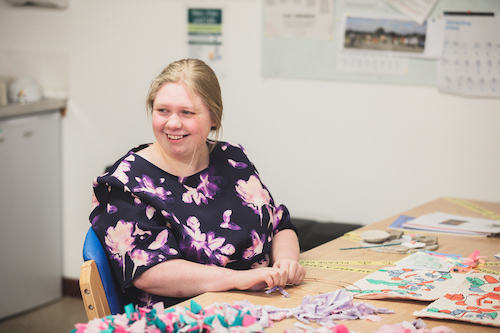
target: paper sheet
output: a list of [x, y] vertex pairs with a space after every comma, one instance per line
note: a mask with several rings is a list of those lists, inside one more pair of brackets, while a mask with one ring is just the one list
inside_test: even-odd
[[386, 3], [390, 5], [397, 10], [411, 18], [420, 24], [423, 24], [427, 18], [437, 1], [438, 0], [382, 0]]
[[475, 273], [468, 276], [458, 288], [455, 292], [448, 293], [420, 311], [413, 312], [413, 316], [456, 320], [476, 323], [480, 324], [500, 327], [500, 275], [495, 275], [479, 273]]
[[500, 233], [500, 221], [488, 219], [471, 217], [451, 214], [440, 212], [436, 212], [434, 213], [426, 214], [404, 223], [402, 227], [409, 227], [413, 229], [430, 230], [435, 231], [466, 234], [483, 235], [488, 235], [498, 233]]
[[334, 32], [333, 0], [293, 0], [295, 1], [287, 0], [283, 1], [263, 1], [264, 8], [265, 34], [268, 37], [283, 37], [310, 38], [329, 39], [333, 38]]
[[438, 272], [434, 270], [408, 269], [399, 269], [392, 267], [387, 267], [379, 270], [354, 283], [348, 290], [352, 292], [354, 298], [371, 299], [384, 299], [391, 298], [410, 299], [424, 301], [432, 301], [438, 299], [446, 294], [455, 292], [458, 285], [464, 281], [467, 274]]
[[398, 262], [395, 268], [402, 269], [407, 268], [416, 269], [420, 269], [433, 270], [441, 272], [449, 272], [454, 265], [447, 261], [445, 257], [433, 255], [428, 253], [418, 252], [405, 258]]

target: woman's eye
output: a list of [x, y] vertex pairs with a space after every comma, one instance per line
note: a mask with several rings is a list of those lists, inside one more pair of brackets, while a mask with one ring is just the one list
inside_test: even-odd
[[188, 115], [194, 115], [194, 112], [189, 111], [185, 110], [181, 112], [183, 112], [183, 114]]

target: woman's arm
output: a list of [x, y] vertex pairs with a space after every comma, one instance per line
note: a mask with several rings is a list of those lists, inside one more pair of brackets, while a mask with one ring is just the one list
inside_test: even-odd
[[300, 248], [297, 235], [293, 230], [289, 229], [279, 231], [275, 234], [272, 241], [271, 260], [273, 266], [282, 269], [286, 272], [288, 284], [297, 285], [301, 283], [305, 276], [305, 270], [299, 263]]
[[180, 298], [191, 297], [207, 292], [227, 291], [232, 289], [247, 290], [259, 290], [266, 287], [283, 286], [287, 283], [287, 276], [286, 271], [278, 267], [270, 267], [245, 270], [236, 270], [215, 266], [200, 264], [181, 259], [172, 259], [153, 266], [134, 279], [134, 286], [141, 290], [157, 295]]

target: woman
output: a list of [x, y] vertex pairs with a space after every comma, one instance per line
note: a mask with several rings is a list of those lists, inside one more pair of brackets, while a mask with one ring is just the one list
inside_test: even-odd
[[150, 306], [159, 301], [169, 306], [185, 299], [208, 291], [243, 290], [260, 290], [267, 287], [297, 285], [304, 279], [305, 269], [298, 263], [299, 246], [295, 228], [291, 223], [288, 211], [285, 206], [277, 206], [241, 147], [207, 139], [212, 131], [218, 136], [221, 126], [222, 102], [219, 84], [214, 72], [202, 60], [186, 59], [172, 63], [151, 83], [146, 105], [151, 115], [155, 142], [134, 148], [94, 181], [93, 211], [90, 216], [91, 223], [109, 256], [111, 265], [126, 295], [127, 301], [142, 306]]

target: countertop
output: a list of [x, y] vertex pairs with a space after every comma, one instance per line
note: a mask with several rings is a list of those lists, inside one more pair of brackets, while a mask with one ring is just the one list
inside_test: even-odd
[[60, 110], [64, 113], [66, 106], [66, 99], [44, 99], [38, 102], [28, 103], [22, 105], [20, 104], [9, 104], [5, 106], [0, 107], [0, 119], [5, 118], [34, 114], [54, 110]]

